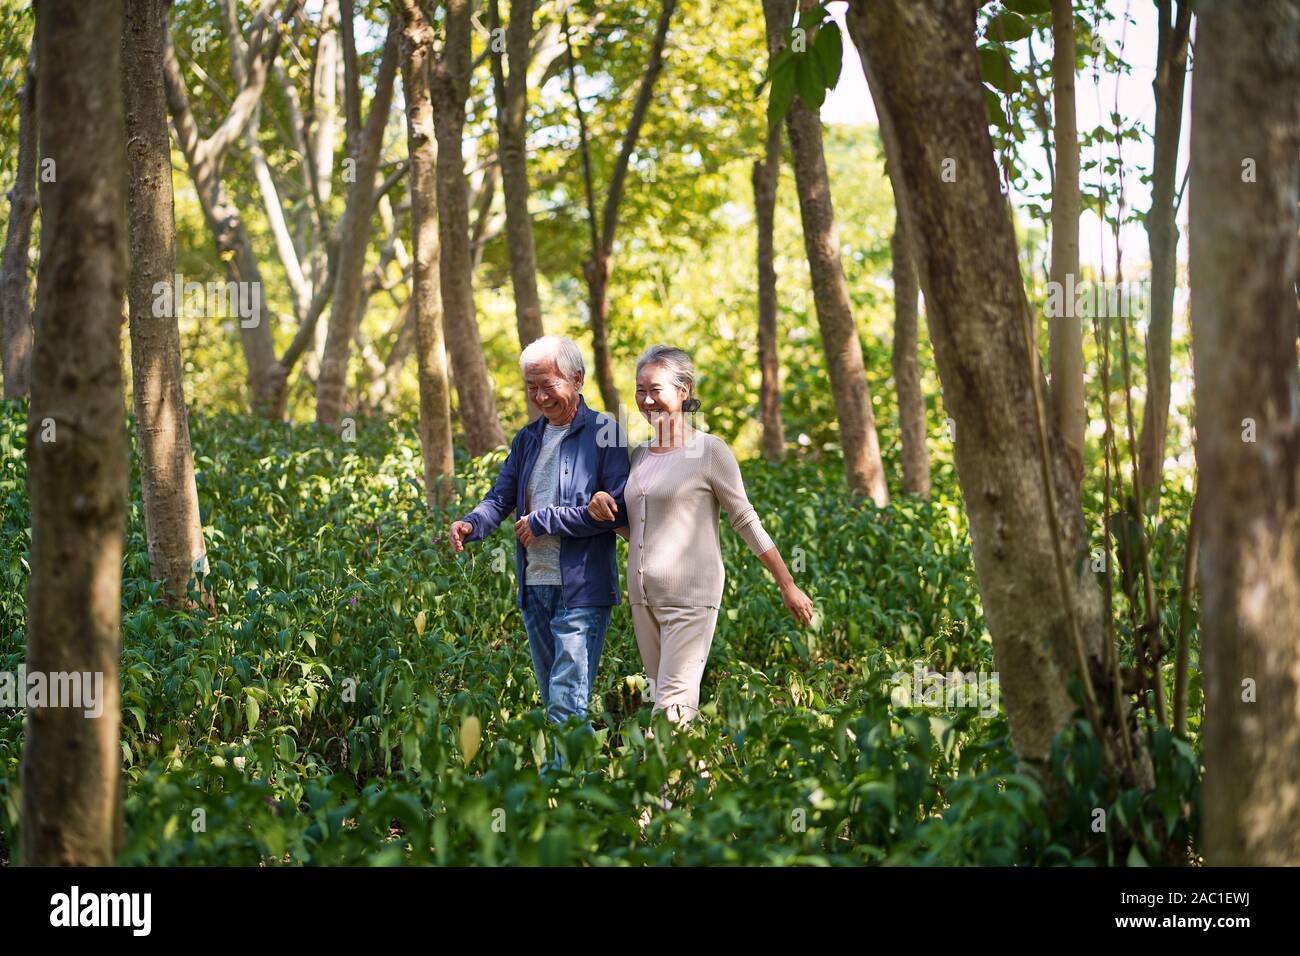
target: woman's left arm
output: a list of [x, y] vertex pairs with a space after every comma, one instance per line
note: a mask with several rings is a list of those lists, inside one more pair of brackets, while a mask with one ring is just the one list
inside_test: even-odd
[[794, 581], [780, 553], [764, 529], [756, 512], [746, 495], [738, 464], [730, 450], [722, 441], [711, 442], [710, 457], [706, 464], [709, 482], [723, 509], [727, 512], [732, 526], [772, 575], [779, 587], [783, 602], [797, 622], [806, 625], [811, 623], [813, 615], [813, 603]]
[[806, 594], [798, 587], [778, 550], [774, 547], [759, 555], [759, 559], [769, 571], [778, 584], [783, 601], [796, 621], [804, 625], [811, 624], [813, 616], [813, 604]]

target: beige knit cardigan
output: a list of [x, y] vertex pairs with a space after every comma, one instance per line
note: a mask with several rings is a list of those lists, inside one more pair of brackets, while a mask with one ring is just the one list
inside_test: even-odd
[[720, 541], [720, 508], [727, 511], [732, 527], [758, 556], [775, 547], [746, 496], [737, 460], [724, 441], [698, 430], [685, 445], [666, 452], [650, 452], [647, 441], [633, 448], [625, 495], [629, 524], [628, 594], [630, 604], [719, 607], [725, 578]]

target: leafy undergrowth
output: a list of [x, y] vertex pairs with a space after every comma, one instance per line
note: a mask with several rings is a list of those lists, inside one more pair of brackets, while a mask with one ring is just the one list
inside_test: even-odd
[[[126, 864], [965, 864], [1138, 863], [1180, 854], [1194, 831], [1199, 764], [1189, 745], [1158, 732], [1152, 742], [1161, 784], [1153, 794], [1106, 792], [1094, 743], [1081, 723], [1058, 737], [1058, 772], [1071, 788], [1051, 814], [1040, 786], [1014, 766], [1004, 716], [973, 707], [911, 706], [895, 687], [899, 671], [996, 671], [974, 582], [966, 525], [950, 469], [938, 465], [933, 502], [898, 501], [883, 511], [846, 501], [838, 462], [747, 463], [749, 495], [820, 612], [812, 630], [795, 629], [762, 567], [728, 529], [723, 535], [728, 582], [697, 721], [683, 732], [655, 723], [635, 679], [641, 670], [626, 606], [616, 608], [593, 700], [594, 737], [578, 726], [551, 728], [540, 711], [522, 622], [514, 605], [513, 541], [509, 526], [457, 558], [444, 540], [448, 514], [429, 514], [423, 503], [416, 432], [363, 421], [352, 444], [317, 428], [194, 415], [192, 426], [216, 613], [176, 613], [163, 607], [147, 566], [137, 475], [133, 475], [128, 549], [123, 571], [122, 752], [128, 778]], [[23, 659], [29, 522], [24, 473], [25, 408], [9, 406], [0, 417], [0, 670], [15, 671]], [[0, 860], [16, 852], [22, 711], [0, 709]], [[501, 462], [500, 454], [458, 464], [460, 506], [478, 500]], [[566, 761], [557, 773], [538, 772], [557, 751]], [[1104, 832], [1095, 829], [1097, 807], [1106, 809]]]

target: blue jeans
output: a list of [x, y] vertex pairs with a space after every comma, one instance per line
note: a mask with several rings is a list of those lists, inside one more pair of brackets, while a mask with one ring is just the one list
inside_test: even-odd
[[591, 690], [598, 667], [612, 610], [610, 606], [564, 607], [560, 585], [525, 585], [522, 611], [542, 702], [549, 719], [559, 724], [572, 715], [586, 717]]

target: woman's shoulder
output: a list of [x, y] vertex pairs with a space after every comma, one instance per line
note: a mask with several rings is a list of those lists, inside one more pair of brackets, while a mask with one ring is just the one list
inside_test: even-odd
[[705, 460], [714, 460], [725, 461], [729, 459], [735, 461], [734, 454], [725, 440], [706, 432], [696, 431], [694, 438], [699, 441]]

